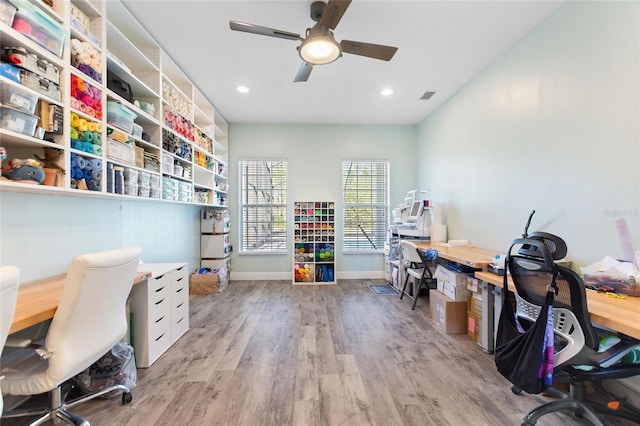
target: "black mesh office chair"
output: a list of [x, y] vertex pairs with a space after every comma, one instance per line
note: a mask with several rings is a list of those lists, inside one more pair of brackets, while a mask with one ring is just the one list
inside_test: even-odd
[[[535, 408], [523, 418], [522, 425], [534, 425], [539, 417], [555, 411], [563, 411], [588, 420], [595, 425], [602, 426], [607, 424], [599, 414], [618, 416], [636, 422], [640, 422], [640, 412], [630, 406], [623, 404], [617, 409], [610, 408], [607, 404], [587, 399], [586, 384], [590, 381], [597, 389], [602, 389], [602, 381], [640, 375], [640, 364], [624, 364], [620, 362], [640, 341], [619, 334], [620, 342], [604, 352], [598, 353], [600, 337], [611, 333], [598, 330], [592, 325], [587, 308], [586, 294], [583, 281], [574, 271], [553, 263], [565, 256], [567, 251], [566, 244], [561, 238], [548, 233], [536, 232], [526, 238], [514, 240], [508, 252], [507, 264], [516, 289], [515, 295], [516, 315], [521, 323], [534, 322], [544, 302], [548, 286], [556, 269], [558, 273], [556, 281], [558, 290], [553, 302], [554, 344], [553, 382], [569, 382], [569, 394], [551, 387], [545, 391], [557, 399]], [[512, 392], [520, 393], [520, 389], [512, 385]]]

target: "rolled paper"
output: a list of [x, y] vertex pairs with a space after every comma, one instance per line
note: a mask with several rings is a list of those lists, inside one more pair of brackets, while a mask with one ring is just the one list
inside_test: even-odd
[[446, 242], [446, 229], [447, 229], [446, 225], [440, 224], [433, 224], [431, 225], [430, 234], [430, 238], [432, 242]]
[[72, 189], [76, 189], [77, 187], [77, 180], [73, 178], [71, 178], [70, 181], [70, 186]]
[[74, 94], [72, 89], [70, 102], [70, 106], [75, 109], [78, 110], [79, 110], [79, 102], [76, 97], [77, 94]]
[[92, 175], [92, 171], [85, 168], [83, 171], [83, 178], [88, 180], [91, 179]]
[[94, 100], [92, 96], [87, 92], [84, 92], [86, 93], [80, 96], [80, 100], [88, 107], [92, 107], [94, 102]]
[[94, 99], [94, 104], [93, 106], [96, 111], [100, 110], [101, 112], [102, 108], [102, 104], [100, 99], [99, 98], [95, 98], [97, 99]]
[[72, 167], [72, 173], [71, 177], [75, 179], [81, 179], [83, 176], [83, 172], [82, 168], [78, 167], [74, 167], [73, 169]]
[[79, 107], [80, 111], [85, 112], [86, 112], [87, 107], [85, 103], [80, 100], [78, 101], [79, 103]]
[[86, 161], [83, 157], [79, 156], [77, 158], [77, 162], [76, 164], [78, 169], [84, 169]]
[[102, 120], [103, 116], [103, 114], [101, 110], [96, 110], [95, 113], [95, 118], [99, 120]]
[[96, 71], [95, 76], [96, 77], [94, 77], [97, 82], [102, 83], [102, 74], [100, 72]]
[[86, 114], [87, 114], [93, 117], [95, 117], [95, 111], [93, 107], [87, 106], [86, 111], [85, 110]]
[[76, 139], [71, 139], [71, 147], [74, 149], [79, 149], [79, 146], [78, 146], [80, 142]]
[[102, 144], [101, 133], [95, 132], [93, 132], [93, 138], [92, 143], [97, 145], [101, 145]]
[[103, 130], [103, 127], [101, 123], [95, 123], [96, 125], [95, 131], [101, 134]]
[[92, 180], [96, 180], [99, 181], [101, 180], [102, 172], [99, 170], [93, 170], [92, 175]]
[[93, 145], [93, 154], [100, 156], [101, 156], [103, 151], [102, 152], [102, 147], [99, 145]]
[[75, 113], [71, 113], [70, 116], [70, 123], [72, 127], [78, 127], [79, 120], [80, 120], [79, 116]]
[[79, 136], [79, 132], [75, 125], [74, 126], [70, 128], [70, 135], [71, 139], [77, 140]]
[[94, 133], [88, 130], [83, 132], [82, 133], [82, 140], [85, 142], [89, 142], [93, 143], [93, 137]]
[[83, 52], [83, 47], [81, 41], [77, 39], [73, 38], [71, 40], [71, 51], [72, 55], [76, 55]]
[[88, 122], [88, 131], [95, 132], [96, 124], [95, 122]]
[[83, 146], [83, 150], [88, 153], [93, 153], [93, 144], [90, 142], [82, 142]]

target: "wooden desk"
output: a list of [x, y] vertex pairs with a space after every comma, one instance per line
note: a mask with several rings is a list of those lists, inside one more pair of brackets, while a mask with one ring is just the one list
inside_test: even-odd
[[446, 245], [439, 243], [432, 243], [428, 241], [415, 241], [416, 245], [422, 249], [428, 249], [430, 248], [438, 250], [438, 257], [444, 259], [449, 260], [464, 265], [469, 266], [473, 268], [485, 270], [493, 261], [497, 252], [472, 246], [447, 247]]
[[[14, 317], [9, 333], [14, 333], [20, 331], [44, 321], [51, 319], [55, 313], [63, 292], [66, 274], [63, 274], [46, 278], [21, 284], [18, 290], [16, 309]], [[151, 272], [138, 272], [135, 280], [134, 285], [151, 278]]]
[[[623, 299], [607, 297], [605, 293], [599, 293], [593, 290], [586, 289], [587, 302], [587, 306], [592, 322], [640, 340], [640, 297], [627, 297]], [[503, 288], [503, 277], [497, 275], [489, 272], [476, 272], [475, 277], [492, 285]], [[513, 282], [509, 276], [508, 281], [509, 290], [514, 291]]]

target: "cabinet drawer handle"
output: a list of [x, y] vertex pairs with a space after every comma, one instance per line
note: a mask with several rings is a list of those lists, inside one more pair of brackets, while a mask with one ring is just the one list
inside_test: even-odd
[[156, 342], [160, 340], [166, 333], [163, 333], [163, 334], [159, 336], [159, 337], [155, 339]]
[[159, 323], [161, 321], [166, 317], [164, 316], [160, 317], [157, 321], [156, 319], [155, 323]]
[[164, 274], [157, 277], [153, 277], [157, 280], [159, 280], [163, 278], [166, 274]]
[[185, 277], [181, 277], [176, 280], [178, 282], [183, 280], [184, 278]]
[[177, 290], [176, 289], [176, 293], [182, 292], [181, 291], [185, 288], [183, 287], [181, 288]]
[[161, 287], [155, 290], [156, 294], [157, 293], [161, 291], [164, 290], [165, 287], [163, 287], [165, 286]]
[[184, 318], [185, 317], [181, 318], [176, 322], [176, 324], [180, 324], [184, 319]]
[[162, 299], [156, 302], [155, 301], [155, 305], [158, 305], [164, 302], [165, 299]]
[[181, 308], [179, 307], [183, 306], [184, 303], [180, 303], [179, 306], [178, 304], [176, 308]]

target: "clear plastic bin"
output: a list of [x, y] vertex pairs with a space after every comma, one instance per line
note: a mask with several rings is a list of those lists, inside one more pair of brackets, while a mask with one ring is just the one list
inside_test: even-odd
[[137, 115], [130, 110], [117, 102], [109, 101], [107, 103], [107, 122], [119, 128], [129, 134], [133, 134], [133, 129], [134, 121]]
[[18, 86], [13, 85], [0, 81], [0, 103], [22, 110], [29, 112], [30, 114], [34, 114], [38, 100], [38, 96]]
[[24, 134], [29, 136], [33, 136], [39, 119], [37, 116], [30, 114], [25, 111], [2, 105], [0, 105], [0, 127], [7, 130]]

